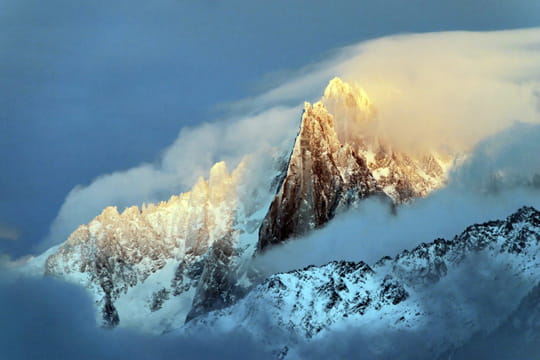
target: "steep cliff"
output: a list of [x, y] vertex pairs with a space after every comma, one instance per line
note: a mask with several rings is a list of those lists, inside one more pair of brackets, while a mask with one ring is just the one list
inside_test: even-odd
[[[287, 172], [262, 224], [259, 235], [258, 251], [262, 251], [269, 246], [300, 236], [327, 223], [339, 212], [357, 204], [368, 196], [378, 196], [396, 205], [427, 195], [432, 191], [444, 185], [449, 159], [436, 153], [410, 155], [404, 152], [395, 151], [390, 144], [385, 143], [373, 129], [377, 122], [376, 110], [364, 91], [357, 86], [350, 85], [335, 77], [326, 88], [322, 100], [313, 104], [305, 103], [300, 127], [289, 162]], [[327, 110], [327, 103], [332, 111]]]

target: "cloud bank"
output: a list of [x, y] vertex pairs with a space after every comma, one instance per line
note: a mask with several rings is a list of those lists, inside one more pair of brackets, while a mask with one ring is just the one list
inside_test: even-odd
[[127, 206], [166, 199], [172, 194], [187, 190], [199, 175], [205, 175], [215, 161], [226, 160], [232, 169], [244, 155], [253, 154], [263, 157], [273, 151], [287, 151], [298, 128], [301, 104], [305, 100], [316, 101], [322, 94], [325, 84], [335, 75], [364, 88], [377, 109], [377, 131], [398, 147], [414, 150], [438, 149], [453, 152], [470, 150], [482, 139], [508, 128], [516, 121], [531, 123], [539, 123], [540, 92], [540, 28], [491, 32], [452, 32], [417, 34], [393, 36], [362, 43], [337, 50], [329, 59], [317, 64], [312, 64], [290, 76], [289, 80], [254, 97], [240, 101], [229, 106], [229, 119], [182, 130], [175, 142], [164, 151], [162, 159], [155, 164], [144, 164], [138, 167], [102, 176], [86, 186], [78, 186], [69, 193], [51, 227], [50, 234], [41, 249], [64, 240], [79, 224], [88, 222], [107, 205]]
[[365, 89], [378, 111], [379, 132], [389, 138], [394, 144], [410, 148], [431, 149], [435, 147], [447, 147], [453, 150], [469, 149], [481, 139], [504, 129], [515, 121], [528, 122], [539, 122], [538, 113], [540, 106], [540, 70], [537, 65], [540, 61], [540, 28], [522, 30], [481, 32], [446, 32], [398, 35], [365, 42], [342, 49], [332, 59], [317, 65], [312, 65], [288, 82], [248, 101], [260, 108], [285, 101], [319, 98], [325, 83], [333, 76], [340, 76], [346, 81], [355, 82]]
[[506, 217], [525, 204], [540, 209], [540, 157], [540, 125], [518, 123], [505, 131], [481, 141], [466, 160], [450, 174], [448, 185], [425, 198], [419, 199], [410, 205], [402, 205], [395, 215], [387, 204], [375, 199], [363, 201], [358, 208], [339, 215], [325, 227], [303, 238], [297, 239], [271, 249], [258, 259], [256, 264], [268, 274], [301, 268], [312, 264], [321, 265], [333, 260], [363, 261], [372, 264], [385, 255], [393, 256], [404, 249], [410, 249], [422, 242], [430, 242], [439, 237], [450, 238], [460, 233], [469, 225]]

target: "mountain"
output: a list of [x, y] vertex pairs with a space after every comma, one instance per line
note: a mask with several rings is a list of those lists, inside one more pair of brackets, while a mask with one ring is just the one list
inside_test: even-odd
[[[378, 111], [365, 92], [357, 86], [335, 78], [328, 85], [320, 101], [305, 104], [298, 133], [287, 157], [278, 151], [268, 155], [268, 161], [247, 157], [230, 173], [223, 161], [213, 165], [207, 180], [201, 177], [191, 190], [157, 204], [130, 207], [119, 212], [116, 207], [107, 207], [91, 221], [78, 227], [65, 242], [52, 248], [28, 264], [27, 271], [58, 277], [85, 287], [95, 301], [98, 321], [105, 327], [125, 326], [155, 333], [171, 332], [184, 334], [212, 330], [226, 334], [233, 329], [249, 334], [278, 358], [353, 357], [388, 359], [428, 358], [432, 359], [469, 358], [486, 349], [499, 356], [526, 358], [537, 348], [539, 323], [540, 212], [525, 206], [505, 219], [472, 225], [450, 240], [438, 239], [373, 263], [337, 261], [262, 278], [255, 260], [273, 246], [303, 236], [324, 226], [340, 213], [358, 206], [367, 198], [378, 197], [395, 210], [445, 185], [448, 170], [453, 164], [450, 156], [433, 151], [426, 153], [411, 152], [395, 145], [378, 132]], [[362, 242], [351, 233], [351, 241]]]
[[[290, 238], [301, 236], [324, 225], [338, 213], [358, 204], [361, 200], [371, 196], [377, 196], [397, 205], [408, 202], [417, 197], [425, 196], [445, 183], [447, 170], [451, 162], [448, 157], [437, 153], [417, 154], [412, 155], [395, 150], [381, 138], [373, 134], [373, 123], [377, 122], [375, 109], [365, 92], [358, 87], [347, 84], [335, 77], [327, 86], [322, 100], [313, 104], [305, 103], [300, 129], [293, 148], [285, 177], [260, 228], [258, 250], [262, 251], [269, 246], [278, 244]], [[339, 115], [334, 117], [327, 107]]]
[[[410, 251], [405, 250], [393, 258], [384, 257], [372, 266], [362, 262], [333, 262], [319, 267], [311, 266], [304, 269], [271, 276], [231, 307], [212, 312], [189, 323], [182, 331], [187, 332], [202, 328], [225, 329], [239, 328], [250, 333], [279, 357], [302, 358], [301, 350], [308, 344], [316, 349], [318, 343], [332, 343], [334, 334], [338, 344], [362, 344], [354, 348], [368, 358], [454, 358], [446, 352], [464, 345], [477, 334], [506, 331], [510, 333], [516, 329], [527, 329], [513, 336], [529, 338], [529, 344], [536, 344], [538, 325], [538, 269], [540, 265], [540, 212], [530, 207], [523, 207], [505, 219], [473, 225], [451, 240], [437, 239], [430, 243], [423, 243]], [[344, 356], [337, 345], [330, 355], [334, 357]]]
[[342, 145], [337, 138], [333, 118], [327, 111], [322, 103], [318, 102], [312, 107], [309, 103], [305, 104], [300, 131], [297, 137], [289, 162], [286, 176], [262, 224], [259, 235], [259, 250], [263, 249], [269, 245], [279, 243], [291, 237], [301, 235], [328, 222], [339, 211], [348, 207], [353, 203], [372, 195], [384, 195], [381, 188], [368, 168], [364, 159], [358, 156], [348, 144]]
[[134, 206], [126, 209], [121, 213], [114, 207], [108, 207], [88, 224], [79, 226], [55, 252], [45, 260], [45, 275], [57, 276], [86, 287], [95, 299], [105, 326], [134, 325], [150, 331], [159, 332], [172, 326], [181, 326], [189, 314], [214, 308], [212, 303], [222, 301], [222, 306], [233, 300], [232, 288], [228, 293], [228, 299], [219, 299], [220, 293], [224, 293], [224, 277], [234, 278], [235, 271], [242, 267], [241, 256], [251, 258], [254, 248], [251, 244], [254, 240], [245, 240], [251, 236], [256, 239], [256, 229], [268, 201], [271, 185], [272, 175], [265, 189], [253, 188], [243, 180], [247, 165], [243, 161], [232, 173], [228, 172], [225, 163], [221, 162], [212, 167], [208, 181], [200, 178], [191, 191], [172, 197], [167, 201], [156, 205], [151, 204], [140, 208]]
[[435, 153], [417, 155], [398, 151], [370, 130], [377, 120], [375, 108], [363, 90], [335, 78], [328, 85], [320, 102], [304, 105], [299, 132], [289, 157], [276, 153], [264, 169], [253, 160], [244, 161], [230, 174], [223, 162], [216, 164], [210, 171], [208, 180], [200, 179], [190, 191], [156, 205], [134, 206], [120, 212], [114, 207], [108, 207], [88, 224], [79, 226], [64, 243], [48, 252], [43, 271], [46, 275], [59, 277], [86, 287], [96, 302], [99, 321], [105, 326], [131, 326], [153, 332], [168, 331], [210, 311], [232, 305], [256, 283], [262, 281], [250, 265], [253, 256], [257, 256], [270, 246], [307, 233], [324, 225], [340, 212], [356, 206], [365, 198], [373, 196], [381, 197], [395, 206], [425, 195], [445, 184], [449, 158]]

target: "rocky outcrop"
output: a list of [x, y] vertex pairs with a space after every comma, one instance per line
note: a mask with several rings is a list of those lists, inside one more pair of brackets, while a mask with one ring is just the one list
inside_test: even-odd
[[237, 289], [237, 274], [234, 272], [235, 268], [233, 264], [237, 256], [234, 241], [234, 234], [231, 233], [213, 244], [204, 261], [204, 267], [199, 279], [193, 302], [191, 309], [186, 318], [187, 321], [213, 310], [220, 309], [232, 305], [243, 292], [241, 289]]

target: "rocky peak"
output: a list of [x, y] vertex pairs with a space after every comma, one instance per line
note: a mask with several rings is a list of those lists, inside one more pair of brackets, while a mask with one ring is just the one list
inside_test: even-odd
[[[291, 154], [283, 163], [285, 169], [264, 169], [256, 181], [246, 181], [245, 161], [230, 173], [224, 162], [215, 163], [207, 180], [201, 177], [189, 192], [174, 196], [162, 203], [130, 207], [120, 213], [116, 207], [108, 207], [88, 224], [82, 225], [46, 261], [45, 272], [82, 285], [92, 293], [108, 327], [123, 323], [163, 330], [165, 326], [182, 325], [185, 319], [192, 319], [208, 311], [232, 304], [254, 281], [247, 274], [249, 260], [257, 248], [260, 252], [269, 246], [307, 233], [326, 224], [337, 214], [369, 196], [379, 196], [389, 202], [400, 203], [417, 196], [422, 196], [443, 183], [444, 174], [436, 157], [413, 158], [390, 150], [370, 137], [354, 132], [348, 124], [366, 125], [376, 122], [374, 107], [365, 93], [355, 84], [350, 85], [336, 78], [330, 82], [321, 101], [305, 105], [298, 134]], [[268, 189], [277, 189], [275, 196]]]
[[312, 105], [305, 103], [300, 127], [289, 162], [286, 175], [276, 196], [260, 228], [258, 249], [262, 250], [270, 245], [279, 243], [289, 238], [302, 235], [327, 223], [341, 209], [345, 208], [352, 202], [376, 193], [382, 193], [362, 158], [358, 157], [348, 144], [343, 145], [339, 140], [335, 131], [333, 116], [328, 112], [321, 101]]
[[326, 108], [322, 102], [317, 102], [312, 105], [308, 102], [305, 102], [298, 138], [297, 145], [296, 142], [293, 151], [307, 151], [320, 149], [329, 150], [334, 153], [339, 148], [341, 144], [338, 139], [335, 131], [334, 120], [332, 116], [328, 112]]
[[355, 83], [350, 84], [345, 82], [336, 76], [329, 83], [325, 90], [321, 100], [325, 105], [329, 112], [333, 115], [336, 120], [336, 131], [341, 142], [352, 144], [368, 136], [373, 132], [372, 128], [376, 125], [376, 109], [366, 92]]
[[375, 112], [374, 106], [372, 102], [369, 98], [366, 92], [355, 83], [347, 83], [338, 77], [334, 77], [328, 84], [324, 92], [322, 100], [325, 104], [330, 104], [334, 103], [330, 110], [334, 110], [334, 108], [346, 108], [358, 112], [364, 112], [366, 117]]
[[356, 85], [348, 84], [335, 77], [325, 90], [322, 100], [313, 104], [305, 103], [300, 128], [289, 161], [287, 172], [260, 228], [258, 248], [260, 252], [269, 246], [304, 234], [325, 224], [339, 212], [351, 206], [357, 206], [359, 201], [369, 196], [376, 195], [398, 204], [410, 201], [416, 197], [423, 196], [444, 184], [446, 174], [443, 162], [437, 154], [408, 155], [394, 150], [374, 135], [372, 128], [376, 126], [375, 109], [365, 92]]

